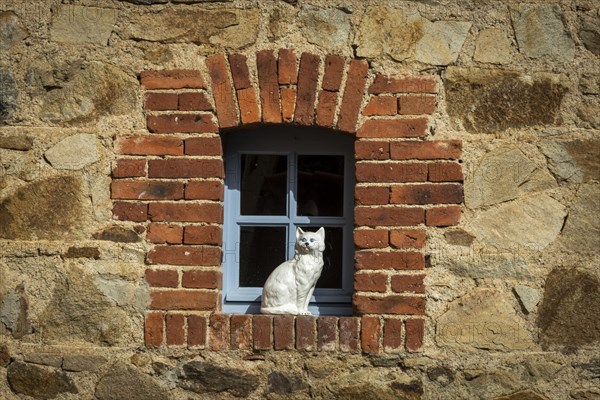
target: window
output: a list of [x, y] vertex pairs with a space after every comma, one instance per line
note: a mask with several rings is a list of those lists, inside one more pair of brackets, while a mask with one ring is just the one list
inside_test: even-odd
[[233, 132], [224, 134], [225, 170], [224, 272], [223, 291], [223, 311], [229, 313], [260, 313], [260, 299], [263, 284], [273, 269], [293, 255], [296, 227], [314, 231], [323, 226], [326, 232], [326, 249], [324, 253], [324, 267], [308, 309], [315, 315], [351, 315], [351, 299], [353, 280], [353, 240], [354, 142], [351, 136], [326, 130], [292, 126], [271, 126]]

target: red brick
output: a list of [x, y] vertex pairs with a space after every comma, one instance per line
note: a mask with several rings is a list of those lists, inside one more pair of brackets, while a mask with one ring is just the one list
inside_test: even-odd
[[221, 138], [217, 136], [213, 136], [209, 137], [204, 136], [202, 137], [197, 137], [189, 138], [185, 140], [185, 154], [193, 156], [222, 156], [222, 147]]
[[122, 220], [137, 222], [142, 222], [147, 220], [148, 216], [148, 205], [143, 203], [121, 202], [113, 202], [113, 216], [115, 219]]
[[385, 205], [389, 203], [389, 195], [390, 191], [389, 187], [385, 186], [356, 186], [355, 189], [355, 201], [357, 205]]
[[115, 163], [112, 172], [112, 178], [138, 177], [146, 176], [146, 159], [119, 159], [115, 161]]
[[333, 351], [337, 350], [337, 332], [338, 318], [334, 316], [321, 316], [317, 318], [317, 351]]
[[290, 84], [296, 84], [297, 80], [296, 57], [293, 50], [289, 49], [280, 49], [278, 56], [278, 82], [283, 85]]
[[363, 353], [379, 353], [381, 349], [380, 350], [381, 328], [381, 322], [379, 317], [363, 317], [361, 321], [361, 345]]
[[400, 96], [398, 99], [398, 113], [402, 115], [414, 115], [431, 114], [435, 112], [436, 108], [436, 99], [434, 96], [414, 95], [410, 95], [406, 96]]
[[188, 333], [187, 338], [189, 346], [205, 346], [206, 342], [207, 322], [205, 316], [195, 315], [189, 315], [187, 318], [188, 329]]
[[247, 59], [245, 55], [239, 54], [231, 54], [228, 56], [230, 65], [232, 77], [235, 89], [242, 89], [249, 88], [251, 85], [248, 66], [247, 65]]
[[423, 346], [424, 338], [424, 320], [420, 319], [409, 319], [405, 321], [406, 336], [406, 340], [405, 344], [406, 350], [412, 352], [416, 352], [421, 350]]
[[165, 318], [166, 328], [166, 341], [167, 345], [183, 345], [185, 342], [185, 331], [184, 329], [185, 319], [184, 315], [180, 314], [167, 314]]
[[427, 179], [427, 165], [423, 163], [371, 162], [361, 162], [356, 164], [356, 178], [357, 182], [365, 182], [369, 183], [384, 182], [425, 182]]
[[437, 207], [431, 208], [426, 210], [426, 225], [431, 226], [442, 227], [455, 225], [459, 223], [460, 218], [461, 214], [461, 210], [460, 206], [447, 206], [445, 207]]
[[220, 289], [222, 285], [222, 275], [220, 271], [204, 270], [192, 270], [190, 271], [184, 271], [182, 278], [182, 287], [186, 288], [207, 289]]
[[328, 127], [332, 127], [334, 121], [336, 108], [337, 96], [337, 92], [332, 92], [321, 90], [319, 96], [317, 108], [316, 120], [316, 124], [320, 126]]
[[272, 349], [272, 331], [273, 317], [269, 315], [254, 315], [252, 321], [253, 342], [253, 346], [254, 350], [268, 350]]
[[294, 118], [294, 122], [303, 125], [312, 125], [314, 122], [316, 96], [319, 72], [320, 56], [308, 53], [303, 53], [300, 60], [296, 104]]
[[184, 243], [187, 244], [215, 245], [220, 246], [222, 245], [222, 228], [219, 226], [205, 226], [207, 225], [200, 226], [193, 225], [185, 227], [184, 238]]
[[209, 111], [213, 110], [213, 108], [204, 92], [188, 92], [179, 94], [178, 99], [178, 109], [182, 111]]
[[222, 201], [224, 193], [223, 183], [221, 181], [213, 180], [205, 180], [201, 181], [191, 181], [186, 185], [185, 192], [185, 199], [204, 200], [211, 200]]
[[379, 292], [385, 292], [387, 289], [387, 275], [380, 273], [355, 273], [354, 278], [354, 291]]
[[355, 133], [360, 109], [365, 88], [366, 78], [368, 70], [368, 63], [364, 60], [352, 60], [350, 63], [346, 84], [340, 108], [337, 126], [340, 131]]
[[359, 206], [355, 208], [355, 224], [358, 226], [412, 226], [424, 223], [425, 219], [424, 209], [412, 207], [411, 208], [399, 207], [369, 207]]
[[141, 86], [147, 89], [169, 89], [192, 88], [205, 88], [206, 86], [200, 71], [194, 70], [149, 70], [141, 72]]
[[424, 137], [427, 132], [427, 118], [399, 119], [387, 119], [371, 119], [366, 121], [357, 132], [357, 137], [372, 138], [403, 138]]
[[420, 270], [424, 268], [424, 258], [423, 253], [411, 251], [360, 251], [355, 253], [356, 264], [355, 266], [357, 270], [373, 270], [384, 269], [407, 270]]
[[417, 159], [420, 160], [445, 159], [460, 159], [462, 147], [462, 142], [457, 140], [449, 140], [447, 141], [401, 141], [391, 143], [390, 148], [391, 158], [401, 160]]
[[121, 179], [111, 181], [111, 198], [116, 199], [147, 200], [175, 200], [183, 198], [183, 182], [169, 182], [149, 180], [125, 180]]
[[235, 350], [241, 349], [244, 350], [251, 350], [253, 346], [252, 339], [252, 315], [232, 315], [230, 319], [230, 349]]
[[209, 345], [211, 350], [228, 350], [230, 343], [230, 316], [226, 314], [215, 313], [210, 316], [209, 323]]
[[295, 348], [294, 331], [295, 321], [295, 317], [292, 315], [276, 315], [273, 320], [274, 328], [274, 350], [291, 350]]
[[426, 235], [424, 230], [390, 230], [390, 243], [392, 247], [403, 249], [410, 248], [414, 248], [419, 249], [424, 247], [425, 243]]
[[163, 338], [164, 322], [162, 313], [158, 312], [149, 312], [146, 317], [144, 329], [144, 341], [146, 346], [153, 347], [157, 347], [163, 344]]
[[174, 288], [178, 287], [179, 283], [179, 276], [178, 271], [174, 270], [168, 270], [146, 269], [145, 274], [145, 279], [149, 286], [154, 287], [169, 287]]
[[386, 318], [384, 321], [383, 338], [383, 346], [386, 351], [391, 350], [396, 350], [402, 347], [402, 320], [398, 319], [390, 318]]
[[342, 352], [356, 352], [359, 346], [360, 328], [359, 323], [361, 318], [353, 317], [339, 317], [339, 347]]
[[148, 263], [153, 264], [179, 265], [190, 266], [218, 266], [221, 262], [221, 250], [219, 247], [201, 246], [177, 246], [168, 245], [164, 246], [157, 246], [147, 254]]
[[222, 223], [223, 217], [223, 209], [221, 204], [215, 203], [180, 203], [152, 203], [149, 207], [148, 213], [152, 222], [194, 222], [217, 223]]
[[200, 159], [178, 158], [170, 158], [168, 159], [157, 159], [148, 161], [148, 177], [153, 178], [222, 178], [224, 174], [222, 160], [214, 159]]
[[170, 136], [129, 136], [131, 137], [117, 138], [115, 142], [115, 148], [117, 153], [131, 155], [183, 155], [183, 141], [178, 138]]
[[392, 276], [391, 283], [392, 290], [399, 293], [402, 292], [425, 293], [424, 279], [425, 275], [396, 275]]
[[436, 83], [432, 78], [422, 77], [408, 77], [404, 78], [392, 77], [378, 74], [369, 89], [369, 94], [392, 93], [436, 93]]
[[151, 302], [150, 307], [151, 309], [174, 310], [214, 310], [217, 306], [218, 296], [216, 292], [184, 290], [163, 290], [161, 291], [155, 290], [151, 292]]
[[241, 120], [243, 124], [247, 124], [259, 122], [261, 121], [260, 113], [257, 101], [256, 92], [252, 86], [248, 88], [242, 89], [237, 91], [238, 103], [239, 103]]
[[462, 182], [464, 179], [464, 177], [461, 164], [449, 162], [439, 162], [428, 164], [428, 180], [432, 182]]
[[296, 348], [299, 350], [313, 351], [316, 350], [316, 317], [308, 315], [300, 315], [296, 317]]
[[390, 143], [382, 141], [367, 141], [361, 140], [355, 142], [355, 156], [357, 160], [365, 159], [368, 160], [382, 160], [389, 159], [390, 153]]
[[456, 184], [406, 184], [404, 185], [396, 185], [392, 186], [391, 191], [390, 202], [394, 203], [420, 205], [431, 204], [459, 204], [463, 202], [463, 189], [462, 185]]
[[377, 116], [386, 115], [393, 115], [397, 113], [397, 101], [396, 97], [388, 96], [373, 96], [365, 107], [363, 111], [363, 115], [368, 116], [379, 115]]
[[144, 100], [144, 108], [147, 110], [157, 111], [172, 110], [178, 110], [178, 93], [163, 93], [165, 92], [157, 93], [155, 92], [145, 93]]
[[277, 61], [272, 50], [262, 50], [257, 53], [257, 67], [259, 86], [260, 90], [259, 92], [262, 109], [262, 121], [269, 123], [281, 123], [281, 110], [277, 70]]
[[147, 126], [149, 131], [155, 133], [212, 133], [217, 131], [217, 128], [212, 118], [212, 114], [207, 113], [197, 114], [172, 114], [150, 115], [147, 116]]
[[355, 310], [359, 315], [368, 314], [395, 314], [418, 315], [424, 315], [425, 311], [425, 298], [408, 295], [387, 295], [383, 296], [365, 295], [358, 295], [354, 294], [353, 303]]
[[178, 244], [182, 243], [183, 235], [183, 227], [178, 225], [164, 224], [151, 223], [149, 224], [146, 236], [146, 240], [152, 243], [163, 244], [163, 243], [174, 244]]
[[325, 67], [323, 79], [322, 84], [322, 88], [328, 91], [339, 91], [341, 85], [344, 69], [345, 64], [345, 60], [342, 56], [330, 54], [326, 56], [325, 61]]
[[296, 88], [281, 87], [281, 100], [282, 114], [282, 118], [284, 122], [291, 122], [293, 119], [295, 109], [296, 97]]
[[360, 249], [377, 248], [383, 248], [388, 247], [388, 229], [361, 229], [354, 231], [354, 243], [356, 247]]
[[212, 82], [212, 88], [219, 127], [224, 128], [233, 127], [239, 125], [239, 120], [236, 112], [237, 108], [228, 72], [227, 60], [223, 54], [210, 56], [206, 58], [206, 62]]

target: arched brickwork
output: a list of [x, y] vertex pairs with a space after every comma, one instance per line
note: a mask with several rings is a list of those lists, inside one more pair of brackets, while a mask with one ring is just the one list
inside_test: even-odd
[[[232, 349], [279, 350], [290, 349], [374, 353], [382, 351], [419, 351], [423, 344], [425, 322], [424, 249], [427, 229], [457, 224], [463, 199], [460, 141], [431, 141], [428, 117], [436, 111], [438, 85], [432, 76], [397, 77], [380, 75], [370, 70], [366, 61], [333, 55], [295, 54], [292, 49], [258, 51], [255, 64], [242, 54], [212, 55], [196, 70], [142, 71], [141, 76], [148, 133], [115, 139], [116, 158], [111, 186], [115, 219], [140, 223], [146, 230], [146, 241], [151, 247], [147, 255], [146, 281], [152, 289], [144, 339], [148, 346], [185, 346], [221, 350]], [[235, 127], [262, 124], [291, 124], [327, 127], [355, 136], [356, 181], [355, 196], [355, 269], [353, 305], [355, 317], [309, 316], [226, 315], [220, 312], [223, 203], [223, 162], [220, 135]]]

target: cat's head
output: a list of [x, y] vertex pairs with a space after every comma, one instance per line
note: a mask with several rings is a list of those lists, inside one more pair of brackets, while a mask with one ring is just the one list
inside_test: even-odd
[[304, 231], [299, 227], [297, 227], [296, 234], [296, 249], [302, 253], [307, 253], [317, 251], [321, 252], [325, 250], [325, 232], [323, 226], [316, 232]]

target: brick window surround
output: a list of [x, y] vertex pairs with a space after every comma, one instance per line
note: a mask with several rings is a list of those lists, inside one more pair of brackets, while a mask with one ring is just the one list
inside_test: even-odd
[[[146, 281], [151, 288], [151, 300], [145, 323], [145, 345], [150, 347], [169, 346], [216, 350], [292, 350], [378, 353], [422, 350], [425, 330], [425, 231], [458, 224], [463, 196], [460, 140], [435, 141], [431, 136], [428, 119], [437, 109], [437, 84], [433, 76], [386, 76], [371, 70], [365, 60], [344, 58], [338, 55], [297, 54], [289, 49], [258, 51], [251, 63], [243, 54], [220, 54], [207, 57], [197, 70], [144, 70], [140, 75], [148, 133], [116, 137], [111, 189], [114, 219], [143, 226], [150, 249], [147, 255]], [[355, 137], [356, 182], [355, 193], [355, 261], [353, 317], [313, 316], [228, 315], [221, 312], [223, 195], [224, 173], [221, 136], [236, 127], [287, 124], [324, 127]]]

